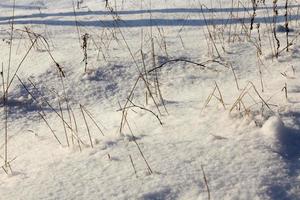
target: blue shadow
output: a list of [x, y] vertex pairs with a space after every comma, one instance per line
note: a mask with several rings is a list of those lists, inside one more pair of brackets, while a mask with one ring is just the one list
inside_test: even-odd
[[[189, 27], [198, 26], [213, 25], [236, 24], [243, 24], [243, 23], [247, 24], [251, 22], [251, 18], [229, 19], [224, 18], [208, 19], [207, 20], [201, 19], [151, 19], [153, 20], [147, 19], [132, 19], [116, 21], [112, 20], [108, 20], [100, 21], [102, 20], [78, 21], [78, 26], [94, 27], [111, 28], [115, 27], [126, 28], [142, 27], [159, 26], [179, 27], [184, 26], [191, 26]], [[24, 25], [29, 24], [38, 25], [61, 26], [76, 26], [75, 21], [71, 20], [44, 20], [15, 20], [14, 23]], [[254, 23], [273, 23], [273, 17], [256, 17]], [[289, 16], [289, 20], [300, 20], [300, 15], [293, 15]], [[285, 21], [285, 16], [277, 16], [277, 22], [281, 23]], [[10, 24], [10, 21], [0, 21], [0, 25], [5, 25]]]

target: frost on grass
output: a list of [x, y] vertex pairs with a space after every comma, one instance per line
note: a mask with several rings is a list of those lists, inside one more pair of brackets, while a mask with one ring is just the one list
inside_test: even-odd
[[[139, 199], [143, 200], [230, 199], [300, 199], [300, 140], [299, 129], [300, 125], [299, 52], [299, 4], [294, 0], [286, 11], [284, 2], [250, 1], [241, 2], [236, 0], [204, 1], [157, 0], [147, 1], [106, 1], [90, 0], [77, 1], [19, 0], [14, 7], [11, 0], [2, 0], [0, 4], [0, 56], [3, 64], [2, 95], [9, 78], [16, 72], [16, 76], [8, 93], [7, 102], [1, 97], [0, 106], [7, 108], [7, 113], [1, 111], [0, 160], [4, 170], [0, 172], [0, 199]], [[82, 35], [87, 33], [89, 37], [83, 50]], [[8, 57], [11, 67], [8, 71]], [[288, 18], [289, 33], [286, 28]], [[26, 54], [32, 44], [32, 49]]]

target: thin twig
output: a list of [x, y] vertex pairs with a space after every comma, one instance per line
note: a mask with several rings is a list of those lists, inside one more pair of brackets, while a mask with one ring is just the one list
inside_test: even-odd
[[88, 135], [90, 142], [92, 148], [93, 148], [93, 144], [90, 131], [86, 118], [84, 113], [83, 110], [82, 106], [80, 105], [81, 112], [85, 123], [87, 129]]
[[208, 196], [208, 200], [212, 199], [211, 198], [210, 190], [208, 185], [208, 181], [206, 177], [206, 175], [204, 171], [203, 165], [201, 165], [201, 169], [202, 171], [203, 177], [206, 187]]

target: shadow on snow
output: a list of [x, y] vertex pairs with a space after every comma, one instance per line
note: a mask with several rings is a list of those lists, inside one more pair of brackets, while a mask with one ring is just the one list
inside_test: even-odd
[[[117, 21], [113, 20], [103, 20], [105, 21], [98, 20], [82, 21], [78, 21], [78, 26], [96, 27], [111, 28], [115, 27], [128, 28], [140, 27], [159, 26], [167, 26], [171, 27], [182, 26], [200, 26], [211, 25], [234, 24], [244, 24], [242, 23], [248, 24], [252, 21], [250, 17], [248, 18], [229, 19], [223, 18], [209, 19], [203, 20], [205, 19], [151, 19], [153, 20], [147, 19], [137, 19], [121, 20]], [[19, 24], [23, 25], [28, 24], [42, 25], [57, 26], [76, 26], [75, 21], [71, 20], [51, 20], [53, 19], [47, 20], [33, 20], [15, 20], [13, 24]], [[273, 23], [273, 17], [256, 17], [254, 23], [262, 23], [260, 24], [267, 23], [265, 24]], [[300, 15], [291, 15], [288, 20], [300, 20]], [[277, 23], [285, 22], [285, 16], [277, 16]], [[0, 25], [5, 25], [11, 23], [8, 21], [0, 22]]]

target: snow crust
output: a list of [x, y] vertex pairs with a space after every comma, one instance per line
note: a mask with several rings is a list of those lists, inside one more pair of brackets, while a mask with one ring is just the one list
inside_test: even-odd
[[[11, 78], [32, 43], [24, 28], [44, 36], [49, 44], [49, 51], [57, 63], [62, 67], [65, 77], [61, 78], [56, 64], [40, 41], [29, 53], [17, 73], [21, 81], [15, 78], [9, 90], [8, 99], [8, 155], [13, 172], [6, 174], [4, 170], [0, 170], [0, 199], [14, 200], [57, 199], [104, 199], [177, 200], [208, 199], [208, 193], [212, 199], [239, 200], [271, 200], [300, 199], [300, 85], [299, 28], [299, 1], [290, 2], [290, 40], [295, 38], [289, 52], [283, 51], [277, 59], [273, 57], [269, 41], [269, 30], [272, 19], [272, 2], [268, 1], [264, 6], [260, 4], [255, 21], [256, 26], [260, 22], [262, 53], [259, 60], [256, 45], [258, 38], [257, 28], [253, 30], [248, 41], [243, 33], [242, 19], [248, 31], [252, 10], [251, 0], [235, 1], [224, 0], [218, 1], [168, 0], [139, 1], [127, 0], [109, 2], [120, 18], [116, 23], [116, 16], [107, 9], [103, 0], [83, 0], [78, 9], [75, 0], [74, 5], [77, 23], [76, 27], [72, 0], [18, 0], [15, 7], [14, 28], [14, 37], [12, 45]], [[12, 8], [12, 0], [1, 0], [0, 5], [0, 60], [4, 67], [4, 77], [7, 77]], [[153, 102], [143, 81], [138, 81], [130, 101], [144, 109], [134, 106], [128, 110], [126, 121], [120, 131], [122, 112], [119, 106], [124, 106], [144, 66], [148, 71], [163, 64], [157, 72], [163, 103], [157, 91], [154, 98], [158, 101]], [[207, 42], [209, 35], [207, 30], [219, 29], [216, 41], [223, 59], [218, 59], [215, 50], [211, 56], [212, 43]], [[0, 162], [4, 163], [4, 129], [5, 116], [1, 99]], [[88, 58], [87, 70], [85, 73], [81, 35], [89, 33], [87, 52]], [[77, 129], [78, 136], [82, 141], [80, 149], [72, 130], [66, 126], [69, 142], [68, 148], [61, 112], [72, 129]], [[284, 25], [284, 5], [281, 1], [278, 6], [279, 11], [278, 24]], [[92, 148], [81, 108], [86, 108], [85, 115], [91, 136]], [[43, 115], [62, 144], [58, 143], [39, 112]], [[283, 48], [286, 41], [284, 32], [277, 32]], [[155, 90], [153, 73], [148, 73], [151, 90]], [[68, 105], [74, 113], [69, 121]], [[184, 60], [205, 64], [205, 67], [193, 64]], [[181, 61], [176, 62], [164, 63], [176, 59]], [[213, 91], [212, 99], [206, 101]], [[235, 40], [228, 41], [229, 36]]]

